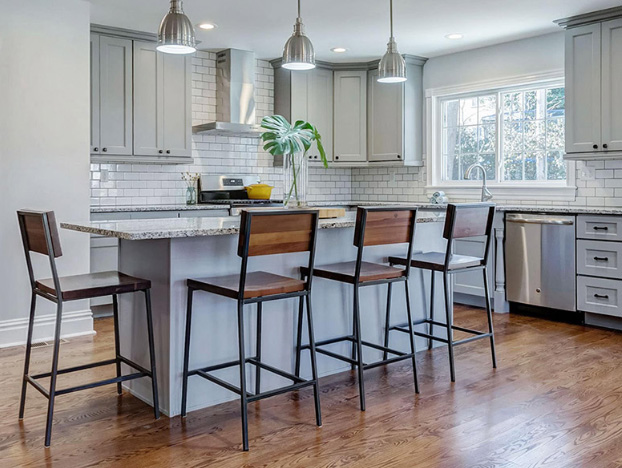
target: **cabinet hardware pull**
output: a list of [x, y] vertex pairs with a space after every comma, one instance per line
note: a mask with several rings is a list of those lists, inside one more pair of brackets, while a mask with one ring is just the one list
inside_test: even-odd
[[595, 298], [604, 299], [608, 299], [609, 297], [610, 296], [606, 295], [597, 294], [595, 292], [594, 296]]
[[603, 144], [603, 148], [606, 149], [608, 148], [608, 144]]
[[600, 230], [607, 231], [608, 229], [608, 227], [606, 226], [595, 226], [594, 225], [593, 230]]
[[171, 153], [171, 150], [167, 150], [166, 153], [169, 154]]
[[335, 159], [338, 160], [339, 158], [339, 156], [335, 156]]
[[107, 152], [107, 148], [105, 147], [103, 148], [102, 149], [103, 152]]
[[594, 144], [593, 147], [593, 149], [598, 149], [598, 145], [596, 144]]
[[158, 152], [159, 154], [163, 154], [163, 150], [159, 150]]
[[94, 147], [93, 149], [96, 153], [97, 151], [98, 153], [99, 149], [98, 147]]
[[596, 261], [603, 261], [608, 262], [608, 257], [600, 257], [596, 256], [592, 258]]
[[397, 159], [401, 159], [401, 155], [398, 154], [397, 157]]

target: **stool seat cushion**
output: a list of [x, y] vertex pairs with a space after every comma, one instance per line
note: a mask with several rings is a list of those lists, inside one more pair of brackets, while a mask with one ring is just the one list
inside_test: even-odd
[[[305, 281], [262, 271], [247, 272], [244, 289], [244, 299], [260, 297], [279, 294], [284, 294], [296, 292], [304, 290], [306, 285]], [[191, 288], [201, 290], [232, 298], [237, 299], [238, 295], [240, 275], [233, 275], [194, 279], [187, 279], [187, 285]]]
[[[71, 300], [88, 299], [103, 296], [133, 292], [145, 290], [151, 288], [151, 281], [133, 277], [117, 271], [102, 272], [62, 277], [59, 278], [62, 300]], [[42, 291], [54, 296], [57, 294], [55, 288], [53, 279], [49, 278], [36, 281], [36, 287]]]
[[[314, 276], [343, 282], [353, 284], [355, 277], [356, 262], [352, 261], [325, 265], [314, 268], [313, 273]], [[404, 269], [394, 267], [386, 265], [368, 262], [361, 262], [360, 282], [378, 281], [403, 277], [406, 273]], [[308, 275], [308, 268], [304, 267], [300, 270], [304, 275]]]
[[[439, 252], [427, 252], [413, 255], [411, 259], [411, 266], [417, 268], [440, 271], [444, 270], [445, 260], [445, 253]], [[483, 265], [484, 260], [482, 258], [464, 255], [452, 254], [450, 259], [449, 270], [456, 270]], [[394, 264], [405, 265], [407, 260], [406, 258], [390, 257], [389, 262]]]

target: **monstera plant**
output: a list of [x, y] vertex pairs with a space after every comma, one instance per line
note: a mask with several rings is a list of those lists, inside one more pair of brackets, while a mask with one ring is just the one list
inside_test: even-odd
[[308, 122], [300, 120], [291, 125], [287, 119], [280, 115], [267, 116], [262, 120], [261, 127], [266, 130], [260, 135], [266, 151], [275, 156], [283, 155], [284, 187], [284, 206], [288, 207], [305, 205], [306, 199], [307, 172], [306, 167], [306, 154], [315, 142], [325, 169], [329, 166], [322, 142], [322, 138], [316, 127]]

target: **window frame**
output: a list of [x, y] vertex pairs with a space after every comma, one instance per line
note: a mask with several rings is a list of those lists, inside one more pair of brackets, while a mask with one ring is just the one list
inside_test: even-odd
[[485, 94], [497, 94], [496, 179], [487, 181], [488, 186], [496, 198], [510, 198], [519, 197], [525, 200], [542, 200], [543, 196], [550, 200], [574, 200], [576, 195], [576, 166], [574, 161], [567, 161], [567, 171], [566, 180], [536, 181], [501, 181], [502, 159], [500, 152], [503, 133], [500, 98], [502, 93], [510, 91], [519, 91], [555, 87], [565, 87], [564, 72], [560, 70], [541, 74], [488, 81], [460, 86], [426, 89], [426, 100], [427, 148], [426, 152], [427, 180], [426, 191], [430, 194], [441, 189], [453, 197], [472, 197], [477, 190], [481, 190], [481, 180], [442, 180], [444, 165], [442, 150], [442, 110], [443, 102], [448, 100], [473, 97]]

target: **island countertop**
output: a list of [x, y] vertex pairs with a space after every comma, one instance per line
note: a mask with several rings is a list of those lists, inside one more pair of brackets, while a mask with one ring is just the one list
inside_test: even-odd
[[[239, 233], [240, 217], [224, 217], [175, 218], [153, 219], [141, 219], [84, 223], [68, 222], [62, 222], [61, 227], [65, 229], [128, 240], [145, 240], [213, 236], [235, 234]], [[320, 219], [319, 224], [320, 229], [351, 228], [355, 226], [356, 212], [348, 212], [344, 217], [329, 219]], [[444, 222], [444, 212], [420, 214], [417, 218], [417, 223]]]

